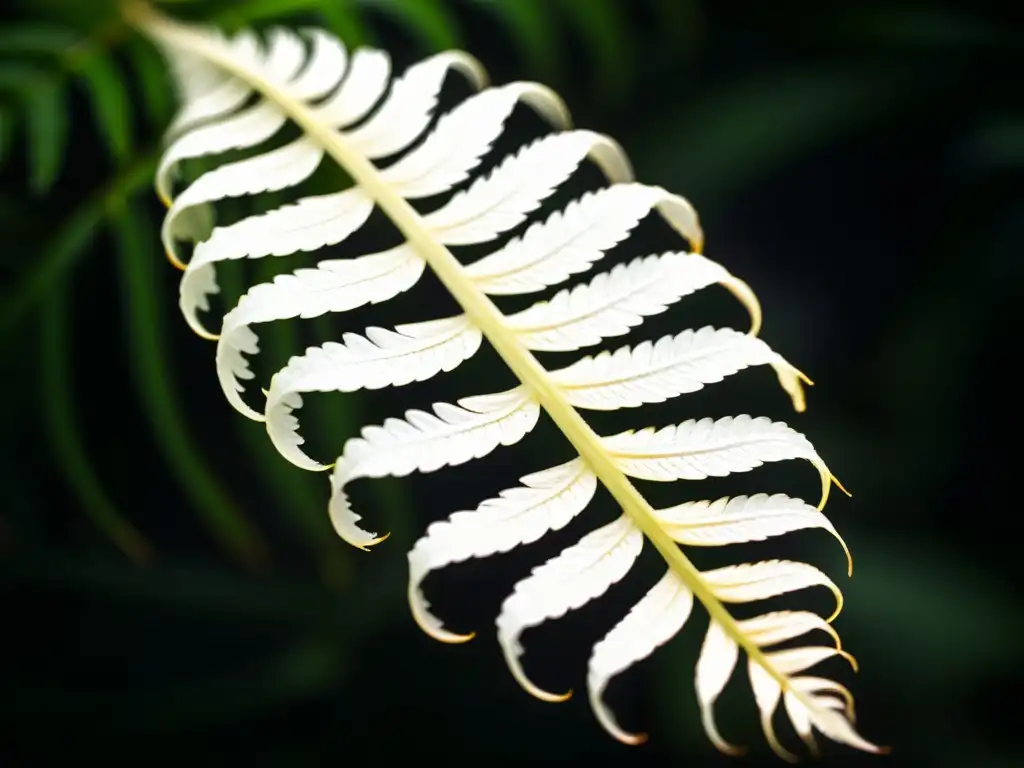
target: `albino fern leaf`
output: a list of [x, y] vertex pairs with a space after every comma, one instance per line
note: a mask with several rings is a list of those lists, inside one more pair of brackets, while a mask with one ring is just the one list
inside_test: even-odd
[[684, 331], [674, 337], [666, 336], [653, 343], [646, 340], [634, 348], [626, 347], [583, 359], [551, 374], [574, 407], [601, 410], [610, 410], [666, 401], [682, 394], [701, 390], [704, 385], [717, 382], [747, 367], [762, 364], [789, 366], [760, 339], [728, 329], [706, 327], [698, 331]]
[[415, 410], [407, 411], [405, 419], [388, 419], [383, 425], [363, 428], [361, 437], [348, 440], [331, 476], [332, 494], [330, 512], [336, 531], [349, 543], [363, 547], [377, 542], [376, 534], [365, 532], [354, 524], [358, 517], [352, 512], [344, 487], [353, 480], [363, 477], [403, 476], [415, 471], [429, 472], [445, 466], [453, 466], [487, 455], [501, 445], [511, 445], [523, 438], [536, 424], [540, 408], [523, 387], [508, 392], [464, 398], [455, 405], [438, 403], [433, 406], [434, 414]]
[[267, 431], [275, 445], [285, 458], [304, 469], [315, 470], [324, 468], [298, 448], [304, 441], [298, 433], [298, 419], [293, 413], [302, 406], [301, 393], [319, 391], [351, 392], [361, 389], [377, 389], [426, 380], [440, 372], [452, 370], [476, 352], [482, 340], [481, 332], [464, 316], [399, 326], [393, 331], [369, 327], [364, 335], [345, 333], [342, 344], [331, 342], [319, 347], [311, 347], [304, 355], [295, 357], [273, 377], [267, 397], [266, 412]]
[[557, 618], [599, 596], [626, 575], [639, 555], [643, 544], [643, 533], [629, 516], [623, 515], [614, 522], [587, 534], [577, 543], [534, 570], [529, 577], [519, 582], [504, 603], [497, 620], [498, 638], [513, 675], [522, 686], [541, 699], [556, 701], [568, 697], [549, 693], [537, 687], [526, 677], [519, 660], [524, 650], [519, 639], [524, 630], [550, 619]]
[[581, 459], [577, 458], [565, 464], [521, 478], [522, 486], [502, 491], [499, 497], [485, 501], [474, 512], [456, 512], [445, 521], [433, 523], [409, 554], [410, 577], [409, 584], [409, 600], [415, 620], [426, 632], [446, 642], [462, 642], [474, 635], [459, 635], [444, 630], [440, 621], [430, 614], [419, 585], [430, 571], [474, 557], [484, 557], [536, 541], [549, 531], [561, 529], [590, 503], [597, 486], [597, 478]]
[[646, 657], [680, 631], [690, 616], [693, 605], [693, 594], [673, 570], [669, 569], [664, 575], [613, 629], [594, 646], [590, 660], [587, 680], [590, 703], [599, 721], [611, 734], [624, 743], [637, 744], [645, 741], [646, 735], [626, 733], [601, 698], [611, 678]]
[[849, 572], [852, 576], [852, 558], [845, 543], [832, 524], [819, 509], [783, 494], [758, 494], [750, 497], [721, 498], [713, 502], [705, 501], [691, 502], [656, 511], [659, 520], [671, 537], [679, 543], [692, 546], [716, 546], [762, 540], [797, 530], [820, 527], [832, 534], [839, 542], [847, 556]]
[[[348, 487], [358, 479], [408, 475], [463, 464], [524, 439], [544, 411], [576, 452], [571, 461], [522, 477], [521, 485], [433, 524], [408, 553], [411, 614], [426, 633], [446, 642], [467, 641], [430, 612], [423, 586], [437, 568], [527, 545], [568, 524], [588, 506], [600, 482], [621, 509], [615, 521], [591, 531], [517, 583], [499, 611], [496, 634], [512, 674], [531, 694], [560, 701], [526, 676], [523, 638], [530, 629], [593, 601], [627, 575], [647, 539], [666, 562], [666, 573], [592, 651], [586, 680], [597, 721], [619, 740], [635, 744], [644, 737], [624, 731], [602, 699], [612, 678], [647, 656], [684, 626], [696, 602], [711, 618], [694, 673], [697, 699], [708, 738], [726, 752], [736, 749], [719, 734], [713, 707], [743, 652], [767, 741], [788, 758], [772, 727], [781, 702], [796, 732], [811, 745], [813, 731], [865, 751], [882, 752], [853, 730], [852, 697], [843, 685], [804, 671], [842, 651], [830, 620], [805, 611], [780, 610], [737, 621], [730, 607], [815, 587], [830, 589], [841, 609], [843, 595], [826, 574], [807, 563], [770, 560], [699, 571], [680, 547], [733, 545], [817, 527], [840, 537], [821, 511], [834, 478], [807, 438], [784, 423], [744, 415], [600, 436], [576, 409], [615, 410], [671, 400], [754, 366], [771, 365], [797, 411], [804, 410], [803, 374], [758, 339], [762, 309], [748, 285], [702, 253], [704, 236], [695, 211], [684, 198], [634, 182], [631, 165], [618, 143], [595, 132], [569, 129], [569, 114], [559, 97], [543, 85], [520, 83], [488, 88], [481, 64], [465, 53], [450, 51], [430, 57], [391, 82], [390, 60], [385, 53], [361, 48], [352, 55], [325, 33], [274, 31], [262, 45], [248, 32], [229, 40], [217, 32], [180, 25], [138, 4], [128, 6], [129, 18], [164, 49], [181, 84], [183, 106], [170, 131], [155, 185], [169, 207], [162, 238], [176, 264], [181, 240], [195, 243], [180, 286], [179, 305], [198, 334], [217, 339], [216, 370], [229, 403], [249, 417], [264, 422], [272, 442], [289, 462], [313, 470], [327, 467], [304, 452], [298, 417], [304, 393], [396, 387], [454, 370], [487, 340], [518, 380], [511, 390], [407, 411], [344, 442], [330, 476], [329, 516], [339, 536], [362, 550], [384, 539], [363, 528]], [[260, 324], [344, 312], [410, 291], [429, 268], [460, 307], [453, 316], [347, 333], [294, 357], [262, 386], [266, 402], [256, 409], [242, 399]], [[278, 257], [344, 244], [377, 207], [400, 233], [400, 245], [372, 255], [345, 253], [252, 287], [224, 316], [216, 337], [198, 320], [217, 288], [215, 265], [230, 260]], [[822, 490], [819, 508], [780, 494], [757, 494], [653, 509], [629, 478], [667, 482], [722, 477], [791, 458], [809, 461], [819, 472]], [[749, 333], [707, 327], [604, 351], [550, 372], [533, 353], [572, 352], [627, 334], [685, 297], [715, 283], [725, 287], [748, 309]], [[669, 252], [641, 254], [508, 316], [489, 297], [537, 293], [589, 271], [655, 210], [683, 242]], [[335, 163], [353, 182], [349, 189], [303, 198], [226, 226], [213, 226], [211, 206], [220, 200], [297, 187], [322, 162]], [[476, 171], [520, 103], [556, 130], [503, 157], [486, 175]], [[607, 185], [550, 212], [541, 209], [588, 158], [602, 171]], [[252, 151], [197, 178], [175, 198], [171, 188], [181, 161], [236, 149]], [[478, 91], [434, 121], [441, 88], [453, 69]], [[496, 241], [490, 253], [464, 266], [450, 248]], [[814, 631], [826, 633], [835, 644], [774, 648]], [[261, 148], [290, 120], [300, 137], [278, 148]], [[409, 203], [438, 195], [447, 197], [423, 213]]]
[[659, 188], [622, 182], [606, 189], [588, 193], [568, 205], [564, 211], [554, 211], [546, 221], [533, 224], [523, 235], [512, 238], [503, 248], [467, 266], [466, 271], [482, 291], [491, 295], [532, 293], [562, 283], [572, 275], [586, 271], [611, 248], [626, 239], [633, 229], [655, 206], [670, 225], [698, 247], [703, 238], [694, 210], [684, 198], [672, 195]]
[[604, 440], [605, 449], [622, 472], [631, 477], [653, 481], [696, 480], [751, 470], [765, 463], [799, 458], [810, 461], [819, 471], [822, 487], [821, 508], [826, 502], [832, 476], [807, 439], [783, 423], [744, 415], [713, 420], [709, 418], [694, 420], [656, 430], [652, 428], [619, 434]]
[[[218, 346], [218, 374], [229, 401], [243, 414], [258, 420], [260, 416], [241, 400], [239, 378], [247, 378], [248, 365], [241, 353], [255, 354], [259, 345], [248, 326], [254, 323], [297, 317], [314, 317], [322, 313], [347, 311], [363, 304], [382, 301], [412, 287], [421, 276], [425, 262], [408, 243], [383, 253], [346, 260], [321, 262], [316, 269], [305, 269], [277, 277], [272, 284], [256, 285], [224, 319]], [[532, 180], [530, 192], [483, 210], [473, 222], [472, 235], [463, 228], [439, 225], [434, 235], [447, 245], [451, 236], [463, 244], [488, 241], [501, 232], [518, 224], [563, 182], [595, 146], [600, 146], [600, 137], [583, 131], [559, 135], [574, 139], [577, 155], [560, 154], [560, 163], [546, 162], [542, 155], [524, 155], [527, 164], [522, 167]], [[356, 212], [337, 214], [331, 229], [343, 238], [365, 221], [371, 209], [359, 201], [343, 201], [347, 212], [355, 202]], [[555, 99], [544, 91], [533, 91], [523, 87], [512, 91], [513, 98], [528, 93], [539, 102], [541, 98]], [[241, 240], [240, 233], [215, 229], [208, 242], [215, 242], [219, 234], [236, 242]], [[508, 116], [507, 102], [497, 104], [499, 123]], [[195, 318], [194, 295], [191, 305], [181, 305], [187, 318]], [[450, 203], [435, 214], [440, 220], [454, 203]], [[425, 144], [405, 157], [415, 157], [429, 145]], [[253, 234], [258, 236], [274, 224], [269, 222]], [[182, 291], [186, 290], [189, 273], [187, 269], [182, 281]], [[463, 152], [464, 143], [451, 151], [458, 156]], [[202, 253], [204, 243], [197, 248], [197, 254]], [[199, 321], [190, 321], [194, 328]]]
[[561, 291], [549, 301], [543, 301], [508, 318], [508, 323], [528, 349], [540, 351], [573, 351], [600, 343], [604, 338], [624, 335], [632, 328], [641, 324], [644, 317], [661, 313], [683, 296], [719, 281], [726, 276], [725, 271], [701, 255], [669, 252], [658, 256], [641, 257], [627, 264], [616, 265], [611, 271], [597, 274], [591, 282]]
[[[166, 132], [165, 138], [169, 140], [211, 119], [225, 116], [238, 109], [253, 91], [247, 82], [230, 76], [201, 57], [189, 55], [183, 52], [165, 50], [173, 75], [173, 80], [179, 87], [180, 105]], [[260, 42], [255, 34], [248, 30], [243, 30], [230, 40], [225, 39], [218, 30], [207, 29], [196, 32], [217, 38], [221, 44], [229, 46], [236, 57], [241, 61], [247, 60], [255, 63], [260, 55]]]
[[[386, 52], [374, 49], [360, 48], [354, 52], [349, 66], [339, 87], [315, 108], [320, 119], [333, 126], [340, 127], [350, 126], [360, 121], [373, 109], [387, 89], [392, 73], [390, 57]], [[472, 82], [477, 82], [477, 71], [469, 65], [460, 69]]]

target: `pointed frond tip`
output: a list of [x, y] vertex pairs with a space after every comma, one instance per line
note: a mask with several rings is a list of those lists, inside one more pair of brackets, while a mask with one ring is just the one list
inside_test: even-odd
[[[637, 408], [674, 399], [762, 366], [769, 366], [797, 412], [805, 411], [809, 378], [761, 339], [762, 308], [750, 285], [707, 256], [698, 215], [686, 198], [635, 181], [629, 159], [614, 139], [573, 127], [565, 104], [550, 88], [528, 81], [492, 86], [478, 60], [457, 50], [436, 54], [393, 78], [389, 55], [367, 47], [351, 51], [324, 31], [273, 29], [262, 39], [247, 30], [232, 37], [169, 20], [140, 2], [130, 2], [125, 16], [157, 43], [179, 86], [181, 109], [169, 128], [154, 187], [168, 208], [160, 235], [170, 261], [182, 270], [178, 307], [196, 334], [216, 342], [215, 371], [229, 405], [264, 426], [272, 443], [287, 461], [309, 471], [330, 470], [329, 518], [340, 538], [365, 552], [389, 537], [365, 530], [349, 496], [351, 482], [457, 467], [527, 438], [544, 411], [574, 449], [571, 461], [523, 476], [519, 485], [431, 525], [408, 553], [410, 613], [425, 633], [445, 643], [464, 643], [476, 636], [447, 630], [423, 594], [430, 574], [448, 565], [507, 552], [565, 527], [587, 508], [601, 484], [621, 509], [617, 519], [588, 533], [518, 582], [498, 613], [495, 633], [512, 676], [525, 690], [544, 701], [566, 701], [572, 693], [551, 693], [529, 678], [523, 634], [599, 598], [628, 574], [646, 542], [665, 560], [665, 574], [593, 648], [586, 673], [588, 700], [600, 726], [622, 743], [640, 744], [647, 735], [625, 731], [603, 699], [609, 683], [682, 630], [696, 605], [711, 617], [695, 669], [695, 691], [707, 737], [723, 752], [738, 754], [715, 723], [714, 706], [743, 653], [766, 740], [786, 760], [793, 757], [776, 736], [772, 719], [781, 702], [799, 738], [815, 751], [814, 733], [867, 752], [886, 752], [855, 732], [852, 694], [841, 684], [806, 671], [836, 655], [857, 666], [831, 623], [843, 606], [843, 593], [824, 572], [806, 563], [765, 559], [700, 572], [686, 555], [686, 548], [742, 545], [799, 530], [822, 529], [840, 542], [851, 574], [853, 558], [823, 510], [833, 483], [846, 492], [806, 437], [785, 423], [744, 415], [599, 435], [581, 412]], [[486, 340], [517, 379], [513, 388], [412, 409], [347, 439], [330, 464], [308, 455], [299, 418], [306, 393], [393, 389], [452, 371], [474, 355]], [[430, 270], [458, 304], [457, 314], [348, 333], [295, 355], [267, 382], [251, 366], [263, 324], [345, 313], [412, 291]], [[812, 464], [822, 484], [818, 506], [780, 494], [740, 495], [653, 509], [634, 481], [678, 482], [751, 472], [764, 464], [795, 459]], [[401, 234], [399, 244], [384, 251], [325, 258], [253, 286], [214, 324], [208, 317], [223, 263], [315, 253], [348, 242], [377, 208]], [[724, 287], [750, 316], [747, 331], [704, 327], [585, 356], [560, 369], [548, 371], [539, 358], [549, 352], [578, 352], [634, 333], [647, 319], [712, 286]], [[654, 212], [679, 236], [680, 246], [599, 269], [599, 262]], [[532, 109], [553, 130], [501, 159], [486, 174], [479, 171], [516, 107]], [[833, 616], [784, 609], [736, 620], [731, 608], [811, 588], [825, 586], [836, 598]], [[269, 192], [293, 196], [284, 205], [228, 223], [217, 219], [216, 205]], [[560, 207], [546, 204], [586, 161], [600, 169], [606, 184]], [[324, 163], [339, 167], [352, 186], [309, 197], [294, 192]], [[468, 82], [474, 94], [438, 116], [442, 85], [453, 74]], [[551, 288], [554, 294], [508, 316], [491, 297], [540, 293]], [[471, 264], [461, 264], [450, 248], [499, 242]], [[208, 157], [214, 170], [183, 180], [183, 163]], [[826, 644], [775, 647], [810, 634], [827, 637]], [[443, 200], [425, 215], [409, 203], [439, 196]]]

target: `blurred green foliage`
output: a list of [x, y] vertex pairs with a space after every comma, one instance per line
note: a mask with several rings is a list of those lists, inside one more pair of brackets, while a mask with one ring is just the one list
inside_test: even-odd
[[[649, 765], [684, 758], [723, 764], [701, 735], [691, 684], [698, 625], [616, 683], [611, 698], [628, 727], [650, 725], [652, 744], [632, 751], [609, 741], [580, 700], [556, 709], [520, 695], [487, 635], [459, 650], [432, 645], [411, 625], [404, 602], [405, 551], [428, 523], [500, 489], [499, 473], [524, 474], [557, 450], [544, 447], [423, 485], [384, 481], [368, 492], [379, 527], [394, 536], [369, 556], [343, 546], [325, 518], [326, 478], [300, 473], [278, 457], [259, 428], [228, 411], [215, 384], [208, 347], [188, 334], [176, 313], [176, 276], [158, 251], [158, 208], [149, 189], [161, 131], [174, 110], [173, 95], [158, 54], [122, 25], [114, 0], [21, 0], [0, 26], [0, 228], [0, 354], [7, 407], [0, 447], [0, 577], [13, 647], [1, 697], [7, 730], [0, 751], [31, 765], [64, 751], [151, 760], [215, 754], [255, 764], [319, 764], [363, 754], [400, 760], [408, 738], [422, 759], [612, 760]], [[1024, 104], [1014, 83], [1024, 48], [1020, 25], [975, 6], [955, 10], [936, 3], [720, 4], [679, 0], [165, 0], [167, 12], [226, 26], [320, 23], [351, 44], [380, 44], [402, 65], [449, 46], [467, 47], [499, 80], [539, 79], [559, 89], [581, 125], [614, 135], [630, 152], [641, 179], [685, 194], [698, 205], [713, 254], [758, 289], [765, 307], [767, 339], [818, 381], [799, 422], [856, 496], [829, 505], [858, 562], [839, 629], [864, 670], [853, 683], [866, 736], [895, 745], [888, 762], [911, 766], [1009, 766], [1022, 762], [1001, 697], [1013, 694], [1022, 677], [1009, 490], [1009, 456], [996, 438], [1012, 410], [1002, 361], [1020, 342], [1008, 334], [1011, 300], [1019, 301], [1024, 220]], [[527, 554], [464, 566], [429, 589], [446, 616], [482, 628], [513, 581], [587, 527]], [[629, 588], [526, 638], [536, 678], [578, 686], [589, 645], [629, 606]], [[413, 405], [403, 393], [326, 398], [312, 431], [335, 447], [362, 424]], [[760, 743], [745, 681], [735, 681], [719, 717], [728, 739]], [[782, 414], [780, 401], [754, 391], [750, 402], [722, 391], [682, 410]], [[299, 348], [292, 331], [276, 328], [262, 340], [268, 356], [282, 360]], [[809, 560], [833, 558], [820, 539], [799, 540]], [[868, 758], [829, 748], [827, 764], [867, 764]], [[469, 393], [438, 383], [434, 400]]]

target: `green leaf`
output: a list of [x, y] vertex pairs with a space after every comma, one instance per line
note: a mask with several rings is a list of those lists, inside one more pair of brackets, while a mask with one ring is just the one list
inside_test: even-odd
[[51, 56], [64, 56], [72, 46], [81, 41], [81, 35], [68, 28], [42, 23], [24, 23], [10, 26], [0, 29], [0, 52], [7, 54], [43, 54]]
[[63, 99], [63, 91], [59, 83], [53, 80], [45, 80], [38, 83], [26, 96], [26, 116], [30, 165], [30, 187], [36, 194], [44, 194], [51, 189], [60, 171], [67, 140], [68, 126], [68, 111]]
[[128, 45], [126, 50], [132, 62], [140, 87], [141, 95], [146, 105], [145, 110], [148, 118], [155, 127], [163, 128], [170, 118], [173, 110], [173, 87], [169, 79], [165, 64], [153, 47], [140, 38], [136, 38]]
[[67, 137], [67, 111], [62, 96], [61, 81], [35, 65], [18, 62], [1, 62], [0, 67], [0, 90], [13, 91], [21, 97], [25, 114], [31, 189], [37, 193], [44, 193], [50, 189], [59, 171]]
[[405, 26], [411, 32], [418, 36], [429, 49], [440, 51], [461, 47], [461, 34], [456, 17], [441, 0], [359, 0], [366, 6], [387, 14]]
[[5, 109], [0, 109], [0, 168], [5, 163], [6, 159], [14, 140], [13, 136], [14, 132], [14, 121], [12, 113]]
[[286, 16], [293, 14], [311, 11], [317, 8], [320, 0], [246, 0], [246, 3], [238, 3], [221, 12], [215, 14], [217, 23], [234, 28], [248, 26], [256, 22], [271, 20], [276, 21], [283, 21]]
[[665, 110], [662, 120], [654, 129], [642, 134], [633, 153], [636, 168], [653, 183], [689, 190], [698, 205], [709, 203], [712, 198], [722, 199], [789, 163], [793, 158], [830, 144], [899, 109], [907, 100], [900, 97], [910, 89], [927, 97], [925, 83], [902, 71], [830, 71], [820, 68], [809, 71], [801, 70], [760, 74], [718, 91], [701, 101], [679, 101], [678, 108]]
[[12, 288], [3, 294], [0, 300], [0, 345], [25, 314], [48, 292], [57, 279], [69, 269], [86, 250], [97, 227], [104, 221], [110, 204], [120, 201], [151, 184], [157, 161], [151, 157], [144, 157], [116, 177], [110, 185], [84, 202], [59, 228], [51, 244], [43, 250]]
[[154, 428], [154, 437], [179, 485], [191, 501], [211, 535], [231, 554], [250, 566], [262, 565], [269, 554], [261, 536], [229, 497], [203, 460], [201, 452], [184, 426], [187, 422], [176, 396], [168, 364], [170, 352], [167, 348], [163, 320], [157, 299], [162, 294], [154, 268], [163, 262], [154, 251], [152, 233], [156, 231], [143, 208], [126, 203], [117, 205], [113, 211], [113, 224], [117, 240], [124, 296], [127, 303], [126, 329], [131, 350], [137, 387], [143, 407]]
[[474, 5], [496, 15], [509, 29], [513, 39], [520, 49], [520, 54], [532, 69], [544, 77], [557, 81], [561, 75], [562, 62], [559, 54], [560, 44], [556, 28], [552, 23], [550, 8], [550, 0], [515, 0], [511, 3], [504, 0], [474, 0]]
[[118, 161], [123, 161], [129, 154], [131, 142], [131, 125], [129, 115], [128, 100], [121, 74], [116, 69], [109, 58], [99, 51], [93, 51], [82, 59], [77, 66], [88, 92], [94, 117], [100, 134], [106, 143], [113, 158]]
[[695, 0], [656, 0], [655, 10], [660, 41], [656, 47], [655, 54], [672, 54], [682, 46], [691, 52], [698, 48], [704, 36], [706, 23], [699, 3]]
[[598, 93], [605, 101], [623, 97], [629, 84], [629, 75], [632, 69], [634, 43], [629, 34], [630, 26], [618, 0], [557, 0], [558, 7], [562, 14], [582, 36], [596, 64], [597, 76], [595, 84]]
[[[128, 154], [130, 142], [129, 112], [121, 76], [106, 50], [73, 30], [58, 26], [45, 24], [23, 24], [0, 31], [0, 50], [7, 54], [40, 55], [55, 59], [65, 72], [73, 73], [81, 77], [88, 92], [94, 117], [101, 135], [107, 143], [115, 160], [123, 160]], [[44, 78], [53, 83], [46, 88], [56, 88], [57, 92], [35, 97], [35, 88], [26, 91], [28, 109], [40, 110], [37, 122], [30, 126], [33, 131], [31, 145], [36, 141], [35, 131], [40, 125], [51, 126], [49, 133], [55, 133], [63, 143], [67, 129], [67, 113], [55, 118], [56, 104], [63, 102], [61, 91], [64, 86], [61, 75], [53, 72]], [[36, 169], [37, 184], [44, 190], [53, 182], [49, 175], [52, 171]], [[58, 160], [62, 152], [56, 152]]]
[[329, 30], [335, 34], [350, 48], [354, 48], [369, 41], [367, 31], [353, 0], [318, 0], [317, 8]]
[[69, 308], [71, 297], [66, 280], [60, 279], [52, 286], [47, 301], [41, 308], [41, 356], [40, 379], [41, 408], [45, 430], [55, 456], [57, 468], [63, 474], [77, 497], [82, 510], [107, 537], [132, 560], [141, 564], [152, 559], [152, 547], [143, 535], [122, 516], [108, 496], [92, 466], [75, 418], [76, 406], [73, 399], [73, 376], [69, 366], [71, 347], [69, 340]]

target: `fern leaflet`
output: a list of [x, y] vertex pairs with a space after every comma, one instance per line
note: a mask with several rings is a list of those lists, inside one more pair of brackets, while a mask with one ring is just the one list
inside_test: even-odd
[[[875, 753], [882, 750], [856, 734], [845, 687], [802, 672], [828, 657], [845, 654], [829, 621], [805, 612], [773, 612], [738, 622], [726, 608], [818, 585], [842, 595], [826, 574], [805, 563], [771, 560], [700, 572], [678, 546], [715, 546], [755, 540], [815, 526], [839, 536], [821, 513], [833, 477], [808, 440], [786, 424], [748, 416], [700, 420], [608, 436], [595, 434], [577, 409], [615, 409], [665, 401], [755, 365], [771, 365], [798, 411], [803, 409], [802, 374], [756, 337], [761, 310], [747, 285], [701, 253], [703, 237], [696, 214], [686, 199], [634, 182], [628, 158], [612, 139], [569, 127], [568, 112], [556, 93], [529, 82], [488, 88], [481, 64], [463, 52], [443, 52], [412, 67], [390, 84], [390, 61], [384, 52], [359, 49], [351, 57], [338, 41], [317, 30], [273, 31], [264, 45], [248, 32], [228, 40], [213, 29], [182, 26], [139, 5], [130, 7], [131, 19], [163, 47], [182, 86], [182, 107], [157, 176], [157, 189], [169, 207], [162, 234], [170, 259], [184, 269], [179, 303], [192, 328], [217, 341], [217, 372], [228, 400], [242, 413], [261, 422], [285, 458], [308, 469], [326, 468], [303, 452], [297, 415], [305, 392], [397, 386], [452, 370], [475, 353], [485, 338], [518, 378], [518, 386], [391, 418], [347, 441], [332, 470], [329, 515], [340, 537], [367, 549], [385, 538], [362, 528], [346, 491], [355, 479], [400, 476], [467, 462], [525, 438], [544, 410], [573, 446], [579, 458], [522, 478], [522, 485], [432, 526], [409, 553], [411, 610], [423, 630], [443, 641], [464, 641], [430, 613], [420, 585], [432, 569], [513, 548], [563, 526], [586, 507], [600, 481], [623, 510], [619, 519], [589, 534], [516, 584], [497, 618], [498, 639], [515, 679], [540, 698], [561, 700], [530, 682], [521, 666], [523, 631], [593, 601], [626, 575], [647, 539], [666, 561], [666, 575], [593, 650], [588, 677], [590, 699], [601, 725], [622, 741], [636, 743], [644, 737], [622, 731], [601, 698], [610, 678], [651, 653], [685, 624], [695, 599], [712, 618], [697, 665], [696, 689], [707, 734], [720, 749], [733, 752], [714, 724], [713, 707], [743, 651], [765, 734], [774, 750], [789, 757], [773, 731], [772, 716], [782, 701], [796, 732], [811, 744], [812, 728], [836, 741]], [[456, 316], [346, 336], [294, 358], [271, 379], [262, 410], [246, 404], [244, 381], [254, 377], [245, 357], [258, 352], [258, 323], [337, 312], [388, 299], [412, 287], [428, 266], [462, 309]], [[341, 242], [364, 223], [374, 206], [386, 213], [405, 241], [389, 251], [320, 263], [253, 287], [224, 318], [216, 336], [197, 320], [217, 286], [215, 266], [224, 260], [286, 255]], [[669, 481], [729, 475], [788, 458], [808, 460], [822, 477], [819, 508], [785, 496], [758, 495], [653, 509], [630, 479]], [[714, 284], [724, 285], [744, 303], [751, 316], [751, 334], [705, 328], [584, 358], [558, 371], [548, 371], [533, 353], [581, 350], [622, 335], [692, 293]], [[511, 316], [502, 313], [489, 296], [534, 293], [585, 273], [654, 209], [689, 243], [687, 249], [649, 255], [614, 267]], [[353, 188], [313, 197], [210, 231], [209, 205], [218, 200], [295, 187], [327, 157], [354, 179]], [[489, 242], [527, 221], [588, 157], [597, 164], [611, 185], [551, 214], [476, 263], [464, 267], [449, 247]], [[510, 155], [486, 176], [472, 175], [519, 102], [559, 129]], [[289, 121], [302, 135], [279, 149], [221, 165], [173, 195], [176, 170], [183, 159], [257, 147]], [[479, 90], [428, 129], [444, 79], [454, 70]], [[814, 630], [826, 631], [835, 646], [773, 647]], [[467, 181], [439, 207], [424, 216], [408, 202], [450, 191]], [[197, 243], [185, 266], [179, 242]]]

